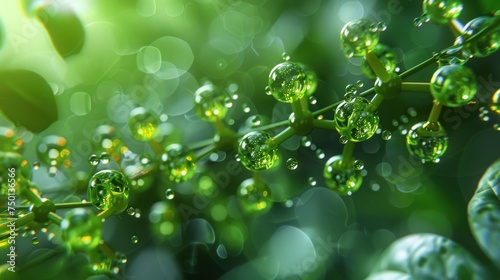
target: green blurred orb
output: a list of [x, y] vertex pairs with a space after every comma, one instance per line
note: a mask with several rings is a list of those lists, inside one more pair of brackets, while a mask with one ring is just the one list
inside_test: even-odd
[[353, 159], [349, 162], [344, 162], [341, 155], [337, 155], [332, 157], [326, 162], [323, 173], [325, 183], [329, 188], [342, 195], [350, 195], [359, 189], [361, 185], [363, 180], [361, 170], [356, 168]]
[[254, 131], [246, 134], [240, 142], [238, 148], [238, 156], [245, 168], [251, 171], [261, 171], [269, 169], [275, 165], [279, 158], [278, 151], [273, 138], [268, 133], [260, 131]]
[[195, 92], [194, 107], [199, 118], [205, 121], [209, 122], [213, 122], [218, 119], [223, 119], [225, 116], [229, 108], [232, 107], [232, 100], [228, 93], [223, 89], [217, 87], [211, 84], [208, 84], [201, 87]]
[[379, 124], [379, 117], [377, 113], [365, 111], [370, 104], [368, 100], [362, 97], [351, 97], [353, 98], [348, 98], [339, 105], [336, 109], [334, 118], [336, 129], [341, 135], [354, 142], [359, 142], [367, 140], [375, 134]]
[[438, 162], [440, 158], [445, 152], [448, 146], [448, 138], [446, 132], [439, 122], [419, 122], [410, 129], [406, 136], [406, 145], [409, 152], [413, 155], [420, 159], [423, 163], [428, 162]]
[[186, 147], [180, 144], [171, 144], [165, 148], [165, 152], [161, 156], [162, 166], [161, 164], [160, 168], [170, 181], [178, 183], [184, 181], [188, 180], [192, 178], [196, 171], [196, 162], [194, 153]]
[[138, 107], [133, 109], [130, 113], [128, 121], [128, 125], [133, 138], [139, 141], [145, 142], [149, 141], [155, 137], [158, 132], [159, 120], [158, 116], [151, 110], [143, 107]]
[[37, 153], [38, 157], [41, 162], [51, 166], [62, 165], [69, 168], [70, 164], [69, 158], [70, 151], [67, 147], [67, 142], [65, 138], [60, 136], [53, 135], [49, 135], [41, 139], [37, 147]]
[[256, 182], [253, 178], [249, 178], [244, 181], [238, 186], [237, 193], [237, 198], [242, 210], [247, 214], [265, 213], [272, 207], [273, 203], [270, 197], [270, 188], [263, 182], [259, 180]]
[[114, 170], [102, 170], [92, 176], [89, 182], [87, 191], [90, 202], [97, 208], [101, 210], [106, 210], [113, 207], [115, 210], [115, 214], [123, 212], [126, 208], [128, 204], [128, 199], [130, 187], [129, 179], [121, 172]]
[[432, 22], [439, 24], [447, 24], [453, 19], [457, 18], [460, 14], [463, 8], [462, 0], [423, 0], [423, 12], [429, 17]]
[[74, 208], [67, 212], [61, 223], [62, 236], [66, 243], [72, 251], [92, 252], [100, 243], [103, 225], [102, 220], [87, 209], [79, 208]]
[[286, 103], [292, 103], [293, 101], [301, 99], [306, 93], [311, 86], [314, 86], [313, 78], [311, 74], [307, 75], [306, 71], [298, 63], [288, 62], [283, 62], [274, 67], [269, 74], [268, 85], [270, 91], [276, 100]]
[[449, 65], [439, 68], [433, 75], [430, 82], [430, 89], [434, 99], [444, 106], [455, 107], [463, 106], [473, 98], [477, 90], [477, 82], [474, 74], [468, 67], [460, 65]]
[[342, 29], [340, 35], [340, 39], [342, 48], [346, 57], [361, 57], [365, 56], [368, 51], [373, 49], [377, 44], [379, 40], [379, 31], [376, 23], [368, 19], [358, 19], [347, 23]]

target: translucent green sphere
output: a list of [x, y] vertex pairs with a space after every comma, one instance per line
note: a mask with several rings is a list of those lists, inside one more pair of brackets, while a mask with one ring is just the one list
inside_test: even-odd
[[[463, 45], [464, 50], [473, 55], [479, 57], [485, 57], [490, 55], [497, 51], [500, 47], [500, 25], [498, 24], [499, 18], [498, 17], [482, 16], [472, 20], [465, 25], [463, 33], [455, 41], [454, 45]], [[466, 43], [467, 40], [480, 32], [485, 32], [485, 33], [476, 38], [472, 41]], [[487, 27], [491, 30], [486, 31]], [[492, 26], [496, 25], [496, 27]]]
[[177, 210], [177, 206], [173, 203], [169, 201], [159, 201], [152, 205], [149, 216], [150, 226], [152, 232], [157, 239], [163, 240], [173, 235], [174, 231], [178, 230], [180, 226], [178, 214]]
[[377, 44], [379, 40], [379, 31], [376, 23], [368, 19], [359, 19], [347, 23], [342, 29], [340, 35], [340, 39], [342, 48], [346, 57], [360, 57], [365, 56], [368, 51], [373, 49]]
[[341, 155], [337, 155], [330, 158], [325, 165], [323, 173], [325, 181], [325, 183], [329, 188], [342, 195], [350, 195], [360, 188], [363, 179], [362, 177], [361, 170], [356, 169], [354, 165], [354, 160], [347, 162], [343, 162]]
[[67, 212], [61, 223], [62, 236], [66, 243], [72, 251], [78, 251], [89, 252], [94, 250], [100, 243], [103, 225], [102, 220], [87, 209], [79, 208], [74, 208]]
[[296, 63], [305, 71], [307, 78], [307, 82], [305, 96], [311, 96], [315, 91], [316, 90], [318, 81], [316, 73], [308, 66], [304, 64], [300, 63]]
[[430, 90], [435, 100], [445, 106], [454, 107], [458, 107], [464, 105], [472, 99], [476, 93], [477, 89], [477, 82], [474, 74], [468, 67], [460, 65], [449, 65], [439, 68], [433, 75], [430, 82]]
[[421, 122], [414, 125], [406, 135], [406, 145], [409, 152], [418, 158], [423, 162], [438, 162], [440, 157], [444, 154], [448, 146], [448, 138], [446, 132], [439, 122]]
[[272, 207], [273, 203], [271, 199], [270, 193], [270, 189], [265, 183], [259, 180], [258, 182], [251, 178], [244, 181], [238, 186], [237, 193], [237, 197], [242, 210], [248, 214], [265, 213]]
[[194, 153], [186, 147], [180, 144], [171, 144], [165, 148], [165, 152], [161, 156], [162, 165], [160, 167], [166, 175], [169, 180], [177, 183], [191, 179], [195, 173], [196, 169], [196, 165]]
[[275, 165], [279, 158], [278, 154], [278, 150], [274, 142], [274, 140], [268, 133], [260, 131], [255, 131], [246, 134], [240, 142], [238, 148], [238, 156], [245, 168], [251, 171], [261, 171], [269, 169]]
[[[396, 55], [393, 50], [389, 47], [385, 45], [381, 44], [377, 44], [371, 51], [377, 56], [379, 60], [385, 68], [389, 73], [393, 73], [395, 69], [397, 64]], [[361, 69], [366, 76], [371, 79], [376, 79], [377, 77], [365, 58], [362, 58]]]
[[379, 117], [377, 113], [371, 112], [366, 112], [365, 109], [369, 106], [370, 102], [366, 99], [362, 97], [354, 97], [342, 102], [336, 109], [334, 118], [336, 129], [341, 135], [354, 142], [359, 142], [367, 140], [375, 134], [379, 124]]
[[130, 113], [128, 121], [128, 125], [133, 138], [139, 141], [145, 142], [149, 141], [155, 137], [158, 132], [159, 120], [158, 116], [151, 110], [143, 107], [138, 107], [133, 109]]
[[306, 93], [311, 82], [306, 72], [299, 64], [291, 62], [284, 62], [275, 66], [270, 72], [268, 80], [268, 86], [270, 91], [276, 100], [286, 103], [291, 103], [295, 100], [301, 99]]
[[128, 204], [128, 199], [130, 187], [129, 179], [121, 172], [114, 170], [102, 170], [93, 175], [90, 180], [87, 191], [90, 202], [97, 208], [101, 210], [106, 210], [112, 207], [115, 209], [115, 214], [123, 212], [126, 208]]
[[431, 21], [438, 24], [447, 24], [453, 19], [457, 18], [460, 14], [463, 8], [462, 0], [423, 0], [423, 12], [427, 14]]
[[41, 139], [37, 147], [37, 155], [40, 161], [45, 164], [54, 166], [57, 165], [63, 165], [69, 168], [70, 164], [69, 157], [70, 153], [69, 149], [66, 148], [67, 142], [64, 137], [54, 135], [50, 135]]
[[228, 110], [232, 105], [232, 100], [228, 93], [223, 89], [217, 87], [211, 84], [207, 84], [199, 88], [195, 93], [194, 107], [199, 118], [205, 121], [213, 122], [217, 119], [221, 119], [224, 118]]

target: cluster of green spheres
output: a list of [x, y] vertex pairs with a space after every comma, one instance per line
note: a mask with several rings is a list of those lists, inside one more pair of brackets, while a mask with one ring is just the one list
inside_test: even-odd
[[[395, 52], [389, 47], [383, 44], [378, 44], [371, 50], [379, 60], [384, 67], [388, 73], [392, 73], [396, 70], [397, 61]], [[365, 76], [371, 79], [376, 79], [377, 77], [376, 75], [364, 56], [361, 63], [361, 69]]]
[[430, 82], [430, 89], [434, 99], [443, 105], [450, 107], [458, 107], [464, 105], [472, 99], [476, 93], [477, 89], [477, 82], [474, 74], [468, 67], [460, 65], [447, 65], [438, 69], [433, 75]]
[[274, 140], [268, 133], [261, 131], [253, 131], [255, 132], [250, 132], [245, 135], [240, 142], [238, 148], [238, 156], [244, 167], [251, 171], [263, 171], [269, 169], [275, 165], [279, 158], [277, 146], [274, 142]]
[[445, 152], [448, 146], [448, 138], [446, 132], [439, 122], [419, 122], [410, 129], [406, 136], [406, 145], [409, 152], [418, 158], [423, 162], [438, 162], [440, 158]]
[[185, 146], [180, 144], [175, 143], [169, 145], [165, 148], [165, 152], [161, 156], [161, 160], [162, 164], [160, 168], [170, 181], [178, 183], [184, 181], [188, 180], [193, 177], [196, 171], [196, 162], [194, 153], [189, 149]]
[[158, 116], [151, 110], [147, 108], [143, 107], [138, 107], [133, 109], [130, 113], [128, 121], [128, 125], [133, 138], [139, 141], [145, 142], [149, 141], [155, 137], [158, 132], [160, 122]]
[[128, 199], [130, 187], [129, 179], [121, 172], [114, 170], [101, 170], [92, 176], [89, 182], [87, 191], [90, 202], [97, 208], [101, 210], [105, 210], [113, 208], [116, 214], [123, 212], [126, 208], [128, 204]]
[[266, 184], [260, 180], [254, 180], [253, 178], [249, 178], [242, 182], [238, 187], [237, 192], [237, 196], [240, 206], [244, 213], [248, 214], [265, 213], [272, 207], [273, 203], [271, 199], [270, 193], [270, 189], [267, 184]]
[[345, 195], [350, 195], [360, 188], [363, 180], [361, 170], [356, 168], [353, 159], [349, 162], [344, 162], [341, 155], [337, 155], [332, 157], [326, 162], [323, 173], [325, 184], [331, 189], [340, 194]]
[[429, 18], [433, 22], [439, 24], [448, 24], [452, 20], [458, 17], [463, 9], [463, 5], [461, 0], [423, 0], [423, 11]]
[[[458, 46], [462, 46], [467, 52], [474, 56], [481, 57], [485, 57], [490, 55], [497, 51], [500, 47], [500, 17], [498, 16], [493, 17], [489, 16], [482, 16], [472, 20], [465, 25], [463, 33], [457, 37], [454, 44]], [[472, 40], [471, 37], [481, 32], [485, 33]]]
[[41, 139], [38, 144], [37, 149], [37, 154], [38, 158], [42, 163], [53, 166], [59, 165], [63, 165], [67, 167], [70, 165], [69, 158], [70, 152], [67, 147], [67, 142], [65, 138], [60, 136], [54, 135], [50, 135]]
[[296, 100], [300, 100], [308, 92], [310, 92], [311, 87], [315, 87], [314, 77], [310, 72], [308, 77], [308, 74], [300, 64], [287, 61], [275, 66], [270, 72], [268, 80], [268, 89], [276, 100], [286, 103], [291, 103]]
[[342, 48], [346, 57], [361, 57], [365, 56], [367, 52], [373, 49], [377, 45], [380, 36], [379, 31], [377, 24], [372, 21], [368, 19], [358, 19], [347, 23], [342, 29], [340, 35], [340, 39]]
[[359, 142], [367, 140], [375, 134], [379, 124], [379, 117], [377, 113], [366, 110], [370, 103], [368, 100], [362, 97], [354, 97], [356, 96], [345, 99], [336, 109], [334, 119], [336, 129], [341, 135], [354, 142]]
[[223, 119], [226, 115], [228, 110], [232, 105], [232, 100], [227, 91], [212, 84], [208, 84], [199, 88], [195, 93], [194, 107], [198, 117], [205, 121], [209, 122], [213, 122], [219, 119]]
[[90, 252], [94, 250], [100, 243], [103, 225], [102, 219], [99, 218], [89, 210], [81, 208], [74, 208], [67, 212], [61, 223], [62, 236], [66, 243], [72, 251]]

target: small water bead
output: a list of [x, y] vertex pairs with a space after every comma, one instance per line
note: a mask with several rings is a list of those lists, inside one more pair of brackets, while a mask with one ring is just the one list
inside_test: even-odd
[[56, 166], [50, 166], [48, 169], [48, 175], [50, 178], [54, 178], [56, 175], [58, 170]]
[[387, 24], [383, 21], [381, 21], [377, 23], [377, 31], [379, 32], [383, 32], [387, 30]]
[[126, 212], [127, 212], [128, 215], [133, 216], [136, 214], [135, 209], [134, 207], [129, 207]]
[[291, 58], [289, 54], [285, 52], [283, 52], [282, 55], [282, 59], [285, 61], [289, 61]]
[[129, 129], [133, 138], [137, 140], [142, 142], [146, 142], [154, 138], [157, 134], [160, 121], [157, 115], [151, 110], [147, 108], [143, 107], [137, 107], [132, 110], [129, 115], [128, 124]]
[[37, 245], [41, 242], [39, 240], [36, 236], [32, 238], [32, 243], [33, 245]]
[[69, 158], [70, 152], [67, 147], [67, 142], [65, 138], [60, 136], [53, 135], [49, 135], [41, 139], [37, 147], [37, 153], [38, 157], [41, 162], [51, 166], [62, 165], [69, 167], [70, 165]]
[[165, 193], [165, 198], [169, 200], [170, 200], [174, 199], [175, 195], [175, 192], [171, 189], [170, 188], [166, 190]]
[[315, 96], [309, 96], [308, 100], [309, 102], [309, 104], [314, 105], [317, 103], [317, 100]]
[[286, 163], [286, 167], [290, 170], [296, 170], [298, 166], [298, 160], [294, 158], [290, 158], [288, 159], [287, 159]]
[[318, 147], [314, 144], [311, 144], [309, 148], [310, 148], [311, 151], [315, 151], [317, 148]]
[[432, 22], [439, 24], [448, 24], [451, 20], [456, 18], [460, 15], [463, 8], [462, 0], [424, 0], [422, 5], [423, 7], [423, 12], [429, 17]]
[[336, 108], [334, 120], [337, 131], [343, 136], [354, 142], [360, 142], [368, 139], [373, 136], [377, 129], [379, 124], [379, 118], [378, 113], [366, 111], [367, 107], [371, 104], [368, 100], [362, 97], [355, 97], [352, 102], [343, 102]]
[[265, 89], [265, 94], [269, 96], [273, 95], [272, 94], [272, 92], [270, 88], [268, 87], [270, 86], [266, 86]]
[[474, 73], [468, 67], [460, 65], [448, 65], [440, 68], [433, 74], [430, 83], [430, 90], [435, 100], [445, 106], [452, 107], [456, 107], [463, 106], [473, 98], [477, 90], [477, 82]]
[[425, 23], [430, 21], [430, 17], [425, 13], [420, 16], [414, 19], [413, 23], [416, 28], [420, 27]]
[[391, 139], [392, 138], [392, 134], [389, 130], [386, 130], [382, 131], [382, 139], [387, 141]]
[[246, 134], [240, 142], [238, 148], [238, 154], [244, 167], [251, 171], [261, 171], [269, 169], [275, 165], [279, 158], [277, 146], [274, 142], [274, 140], [268, 133], [261, 131], [255, 131]]
[[301, 99], [306, 93], [310, 82], [304, 69], [298, 63], [284, 62], [275, 66], [271, 71], [269, 75], [268, 82], [269, 89], [276, 100], [287, 103], [291, 103], [295, 100]]
[[361, 171], [354, 168], [354, 163], [352, 162], [343, 163], [342, 156], [338, 155], [332, 157], [326, 162], [323, 173], [326, 185], [331, 189], [340, 194], [345, 195], [350, 195], [358, 189], [359, 189], [363, 179], [362, 176]]
[[103, 164], [109, 164], [111, 158], [109, 154], [105, 153], [102, 153], [99, 158], [99, 161]]
[[134, 234], [131, 238], [132, 243], [137, 244], [139, 242], [139, 238], [135, 235]]
[[226, 97], [225, 100], [225, 107], [229, 109], [230, 108], [233, 106], [233, 99], [230, 97]]
[[423, 162], [434, 162], [444, 154], [448, 146], [448, 138], [446, 132], [439, 122], [421, 122], [414, 125], [406, 135], [406, 145], [409, 153], [419, 158]]
[[347, 144], [349, 140], [346, 136], [341, 135], [339, 138], [339, 142], [342, 144]]
[[361, 160], [355, 160], [354, 163], [354, 167], [358, 170], [362, 170], [364, 167], [364, 162]]
[[152, 158], [150, 154], [144, 153], [139, 156], [139, 162], [143, 165], [147, 165], [151, 163], [152, 162]]
[[342, 29], [340, 35], [341, 45], [343, 50], [346, 57], [361, 57], [365, 55], [370, 50], [374, 48], [377, 44], [379, 40], [379, 32], [377, 26], [373, 21], [366, 19], [359, 19], [347, 23]]
[[242, 109], [244, 113], [249, 113], [251, 110], [250, 106], [246, 103], [243, 103], [242, 105]]
[[315, 178], [313, 177], [309, 177], [308, 180], [309, 185], [311, 186], [315, 186], [317, 183]]
[[357, 89], [356, 85], [352, 84], [348, 84], [345, 89], [345, 93], [347, 94], [351, 94], [355, 95], [357, 93]]
[[269, 186], [260, 180], [256, 182], [254, 179], [250, 178], [242, 182], [238, 187], [237, 191], [237, 195], [238, 201], [243, 211], [247, 214], [252, 214], [265, 213], [271, 208], [273, 203], [271, 199], [270, 190]]
[[94, 174], [89, 181], [88, 190], [88, 196], [91, 203], [97, 208], [101, 210], [106, 210], [114, 206], [116, 214], [120, 213], [125, 210], [128, 204], [128, 198], [130, 187], [129, 179], [121, 172], [114, 170], [103, 170]]
[[32, 167], [33, 165], [33, 170], [38, 170], [40, 167], [40, 163], [38, 162], [33, 162]]
[[196, 164], [195, 157], [193, 152], [183, 145], [175, 143], [170, 145], [165, 148], [165, 152], [161, 155], [161, 159], [164, 173], [170, 181], [178, 183], [184, 181], [191, 179], [194, 175], [196, 170]]
[[84, 208], [75, 208], [67, 211], [60, 225], [63, 238], [72, 251], [77, 251], [90, 252], [96, 249], [101, 239], [102, 230], [103, 226], [102, 219], [99, 218], [89, 210]]
[[307, 136], [302, 136], [301, 139], [301, 145], [304, 147], [310, 147], [312, 143], [312, 140], [310, 136], [306, 135]]
[[356, 85], [360, 88], [362, 88], [364, 85], [363, 81], [359, 80], [356, 82]]
[[99, 157], [97, 155], [93, 154], [89, 156], [88, 161], [90, 165], [95, 166], [99, 163]]
[[323, 159], [325, 158], [325, 154], [323, 150], [321, 149], [317, 149], [315, 152], [316, 157], [319, 159]]
[[[481, 57], [485, 57], [490, 55], [497, 51], [500, 47], [500, 27], [498, 24], [498, 17], [482, 16], [472, 20], [465, 25], [463, 33], [457, 37], [454, 44], [457, 45], [463, 45], [463, 48], [469, 53], [474, 56]], [[473, 36], [487, 29], [492, 29], [483, 34], [470, 42], [465, 42]], [[492, 28], [491, 26], [496, 26]]]
[[138, 219], [141, 217], [141, 210], [138, 208], [133, 209], [135, 210], [135, 212], [134, 217]]
[[205, 121], [209, 122], [213, 122], [217, 119], [221, 119], [225, 117], [229, 108], [227, 103], [230, 102], [231, 108], [232, 104], [231, 97], [227, 91], [212, 84], [207, 84], [196, 90], [194, 100], [194, 108], [199, 118]]

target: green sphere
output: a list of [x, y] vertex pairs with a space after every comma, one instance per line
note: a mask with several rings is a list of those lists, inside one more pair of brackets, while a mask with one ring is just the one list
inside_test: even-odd
[[0, 127], [0, 151], [7, 152], [13, 152], [22, 153], [23, 147], [23, 142], [22, 140], [17, 138], [13, 130], [9, 128], [5, 127]]
[[[377, 44], [372, 50], [372, 51], [376, 56], [385, 68], [388, 73], [393, 73], [395, 70], [397, 64], [395, 52], [389, 47], [385, 45], [381, 44]], [[376, 75], [364, 56], [361, 63], [361, 70], [368, 78], [372, 79], [376, 79], [377, 77]]]
[[242, 210], [247, 214], [265, 213], [272, 207], [273, 203], [270, 196], [270, 189], [267, 184], [259, 180], [257, 182], [252, 178], [244, 180], [238, 187], [237, 192], [237, 198]]
[[340, 39], [342, 48], [346, 57], [361, 57], [365, 56], [368, 51], [373, 49], [377, 44], [379, 40], [379, 31], [376, 23], [368, 19], [359, 19], [347, 23], [342, 29], [340, 35]]
[[430, 89], [433, 96], [436, 101], [445, 106], [452, 107], [457, 107], [462, 106], [469, 102], [475, 96], [477, 89], [477, 82], [474, 74], [468, 67], [460, 65], [448, 65], [440, 68], [433, 74], [430, 83]]
[[355, 168], [354, 164], [354, 160], [348, 163], [344, 163], [341, 155], [337, 155], [330, 158], [325, 165], [323, 174], [325, 181], [325, 183], [329, 188], [342, 195], [350, 195], [359, 189], [363, 179], [362, 177], [361, 170]]
[[130, 113], [128, 121], [128, 125], [133, 138], [139, 141], [144, 142], [149, 141], [155, 137], [158, 132], [159, 123], [160, 123], [158, 116], [151, 110], [143, 107], [138, 107], [133, 109]]
[[70, 165], [69, 157], [70, 153], [69, 149], [66, 147], [67, 143], [66, 139], [63, 137], [54, 135], [50, 135], [41, 139], [37, 147], [37, 155], [40, 161], [45, 164], [53, 166], [60, 165], [67, 167], [71, 166]]
[[175, 204], [169, 201], [159, 201], [152, 205], [149, 214], [150, 227], [152, 232], [157, 239], [163, 240], [173, 235], [174, 231], [178, 230], [180, 226], [178, 219], [178, 215], [177, 208]]
[[[474, 56], [481, 57], [485, 57], [490, 55], [497, 51], [500, 47], [500, 27], [497, 22], [498, 22], [498, 18], [489, 16], [482, 16], [472, 20], [465, 25], [462, 35], [458, 36], [455, 41], [454, 45], [463, 45], [464, 50]], [[484, 34], [481, 35], [470, 42], [466, 42], [469, 38], [488, 28], [494, 25], [497, 27], [492, 28]]]
[[101, 219], [86, 209], [80, 208], [74, 208], [67, 212], [61, 223], [62, 236], [66, 243], [72, 251], [90, 252], [97, 248], [101, 239], [103, 224]]
[[286, 103], [292, 103], [293, 101], [301, 99], [306, 93], [311, 84], [311, 82], [306, 72], [298, 63], [288, 62], [284, 62], [275, 66], [271, 71], [269, 75], [268, 82], [269, 91], [270, 91], [276, 100]]
[[125, 210], [128, 204], [128, 199], [130, 187], [129, 179], [121, 172], [114, 170], [102, 170], [92, 176], [89, 182], [87, 191], [90, 202], [97, 208], [101, 210], [106, 210], [112, 207], [115, 207], [115, 214], [121, 213]]
[[165, 148], [165, 152], [161, 156], [162, 165], [160, 167], [166, 175], [169, 180], [177, 183], [191, 179], [195, 173], [196, 169], [196, 163], [194, 153], [186, 147], [180, 144], [171, 144]]
[[279, 158], [278, 154], [278, 150], [274, 142], [274, 140], [268, 133], [260, 131], [254, 131], [246, 134], [240, 142], [238, 148], [238, 156], [245, 168], [251, 171], [261, 171], [269, 169], [275, 165]]
[[305, 96], [311, 96], [315, 91], [317, 87], [318, 81], [316, 73], [308, 66], [304, 64], [300, 63], [296, 63], [305, 71], [307, 77], [307, 81], [306, 86]]
[[462, 0], [423, 0], [423, 12], [429, 17], [432, 22], [439, 24], [447, 24], [453, 19], [457, 18], [460, 14], [463, 8]]
[[448, 146], [448, 138], [446, 132], [439, 122], [421, 122], [414, 125], [406, 135], [406, 145], [409, 152], [413, 155], [420, 159], [423, 163], [428, 162], [438, 162], [440, 157], [444, 154]]
[[336, 109], [334, 118], [336, 129], [341, 135], [354, 142], [359, 142], [367, 140], [375, 134], [379, 124], [379, 117], [377, 113], [365, 111], [370, 103], [368, 100], [362, 97], [353, 97], [341, 103]]
[[232, 100], [228, 93], [223, 89], [217, 87], [211, 84], [207, 84], [199, 88], [195, 93], [194, 107], [199, 118], [205, 121], [209, 122], [213, 122], [218, 119], [223, 119], [225, 116], [228, 110], [232, 105]]

